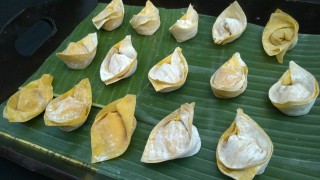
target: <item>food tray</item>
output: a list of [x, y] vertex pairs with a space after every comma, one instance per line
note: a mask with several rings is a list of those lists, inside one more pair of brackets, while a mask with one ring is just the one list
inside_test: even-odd
[[[262, 179], [279, 178], [318, 178], [320, 173], [320, 104], [319, 97], [308, 115], [297, 117], [290, 117], [283, 114], [274, 107], [268, 98], [268, 90], [281, 76], [288, 67], [289, 60], [293, 60], [314, 75], [316, 79], [320, 80], [320, 35], [299, 34], [299, 40], [296, 46], [285, 55], [283, 64], [278, 64], [276, 58], [267, 56], [263, 49], [261, 42], [263, 27], [249, 23], [245, 31], [240, 38], [229, 44], [221, 46], [213, 43], [211, 32], [215, 17], [200, 15], [198, 33], [195, 38], [178, 44], [167, 29], [188, 9], [166, 9], [160, 8], [161, 25], [158, 31], [152, 36], [142, 36], [137, 34], [131, 26], [129, 22], [132, 16], [140, 11], [142, 7], [125, 5], [125, 17], [122, 25], [116, 30], [109, 32], [102, 30], [96, 30], [91, 20], [95, 16], [104, 8], [107, 4], [98, 4], [97, 8], [82, 22], [75, 29], [58, 48], [28, 80], [25, 84], [47, 73], [54, 76], [53, 85], [55, 97], [67, 91], [84, 78], [90, 78], [93, 94], [93, 106], [87, 120], [83, 126], [72, 132], [63, 132], [59, 128], [44, 126], [43, 113], [27, 123], [10, 123], [1, 116], [0, 125], [1, 138], [15, 139], [16, 143], [26, 144], [31, 150], [45, 152], [50, 156], [54, 156], [56, 161], [67, 161], [76, 166], [86, 167], [83, 169], [114, 178], [142, 179], [146, 178], [157, 179], [201, 179], [228, 178], [218, 170], [216, 163], [216, 151], [217, 143], [222, 133], [228, 128], [235, 118], [237, 108], [240, 108], [260, 125], [270, 137], [274, 145], [274, 152], [268, 166], [263, 174], [257, 177]], [[195, 102], [194, 124], [198, 129], [202, 144], [200, 152], [191, 157], [154, 164], [145, 164], [140, 161], [148, 136], [154, 126], [163, 118], [186, 102]], [[137, 127], [133, 135], [130, 146], [124, 154], [117, 158], [99, 163], [91, 164], [90, 129], [96, 115], [101, 108], [114, 100], [123, 97], [129, 93], [137, 95], [137, 103], [135, 115], [137, 120]], [[211, 91], [209, 80], [213, 73], [236, 52], [240, 52], [242, 58], [248, 67], [248, 86], [245, 92], [237, 98], [224, 100], [216, 98]], [[131, 34], [133, 45], [138, 54], [138, 66], [136, 72], [128, 78], [107, 86], [100, 80], [99, 71], [101, 63], [110, 48], [126, 36]], [[168, 93], [156, 93], [147, 77], [147, 73], [152, 66], [171, 53], [178, 46], [182, 48], [182, 52], [189, 64], [189, 73], [185, 84], [178, 90]], [[93, 32], [98, 32], [98, 47], [96, 57], [88, 68], [81, 70], [71, 70], [54, 55], [67, 47], [68, 42], [79, 40], [86, 35]], [[0, 105], [1, 112], [6, 103]]]

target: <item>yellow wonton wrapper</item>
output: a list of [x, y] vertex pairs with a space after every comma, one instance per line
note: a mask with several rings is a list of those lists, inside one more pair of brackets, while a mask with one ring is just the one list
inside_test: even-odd
[[224, 174], [235, 179], [244, 180], [253, 179], [255, 175], [259, 175], [263, 173], [265, 169], [268, 164], [273, 152], [273, 144], [269, 137], [259, 125], [247, 115], [243, 113], [243, 109], [237, 109], [237, 113], [236, 117], [234, 121], [231, 125], [222, 135], [219, 140], [216, 153], [217, 165], [220, 171]]
[[185, 82], [187, 77], [188, 71], [188, 65], [186, 60], [182, 53], [182, 49], [179, 47], [177, 47], [172, 54], [168, 56], [159, 62], [154, 66], [151, 68], [148, 74], [148, 77], [154, 88], [157, 92], [169, 92], [177, 89], [181, 87]]
[[90, 65], [95, 56], [98, 43], [97, 34], [98, 33], [91, 33], [79, 41], [75, 43], [71, 42], [66, 49], [62, 52], [57, 53], [56, 56], [60, 59], [71, 69], [83, 69]]
[[124, 6], [122, 0], [113, 0], [107, 7], [96, 16], [92, 19], [92, 21], [94, 25], [98, 30], [102, 27], [104, 30], [111, 31], [117, 28], [122, 24], [124, 17]]
[[198, 13], [194, 10], [192, 5], [190, 4], [188, 9], [186, 13], [173, 25], [169, 28], [169, 30], [175, 38], [177, 42], [182, 42], [190, 39], [196, 36], [198, 29], [198, 24], [199, 18]]
[[11, 122], [25, 122], [35, 117], [44, 111], [48, 103], [52, 100], [53, 96], [53, 91], [52, 84], [53, 78], [50, 74], [45, 74], [41, 76], [41, 78], [33, 81], [28, 84], [20, 89], [20, 90], [10, 97], [3, 111], [3, 117], [8, 119], [10, 123]]
[[44, 115], [44, 119], [45, 125], [50, 126], [57, 126], [61, 129], [65, 131], [71, 131], [76, 129], [82, 125], [86, 120], [90, 111], [92, 102], [92, 95], [90, 82], [88, 78], [82, 80], [74, 87], [67, 92], [54, 99], [49, 103], [47, 107]]
[[107, 54], [101, 65], [100, 70], [100, 77], [103, 82], [107, 85], [114, 83], [122, 79], [126, 78], [130, 76], [136, 71], [137, 65], [137, 53], [132, 45], [131, 40], [131, 35], [128, 35], [121, 41], [112, 47]]
[[269, 97], [273, 105], [279, 109], [283, 113], [290, 116], [298, 116], [307, 114], [310, 110], [314, 104], [319, 94], [319, 86], [317, 81], [313, 75], [292, 61], [290, 61], [289, 66], [289, 70], [286, 71], [278, 81], [270, 88], [269, 93]]
[[103, 161], [111, 159], [117, 157], [121, 155], [125, 152], [129, 145], [133, 134], [136, 127], [136, 120], [134, 116], [136, 101], [136, 96], [128, 94], [124, 97], [113, 102], [104, 107], [96, 116], [95, 120], [91, 128], [91, 143], [92, 155], [91, 162], [94, 163]]
[[137, 33], [143, 35], [151, 35], [153, 34], [157, 31], [160, 26], [161, 22], [160, 21], [159, 10], [153, 5], [151, 1], [147, 0], [146, 5], [139, 13], [139, 14], [133, 16], [133, 17], [130, 21], [130, 23]]
[[214, 42], [214, 43], [223, 45], [227, 43], [231, 42], [240, 37], [240, 36], [244, 31], [246, 29], [247, 23], [246, 15], [245, 14], [240, 6], [236, 0], [234, 3], [233, 3], [229, 6], [219, 15], [214, 24], [212, 30], [212, 34]]
[[193, 124], [193, 119], [195, 102], [191, 103], [192, 104], [185, 103], [178, 109], [167, 116], [158, 123], [153, 129], [150, 134], [142, 156], [141, 161], [147, 163], [157, 163], [174, 159], [187, 157], [192, 156], [197, 153], [200, 149], [201, 145], [201, 140], [198, 133], [197, 128]]
[[236, 53], [214, 73], [210, 80], [210, 82], [211, 88], [216, 97], [226, 99], [235, 97], [243, 93], [247, 86], [247, 82], [248, 68], [244, 62], [242, 60], [239, 53]]
[[271, 15], [271, 16], [263, 32], [262, 37], [262, 41], [263, 47], [265, 51], [269, 56], [274, 56], [275, 54], [278, 62], [279, 63], [283, 63], [283, 58], [286, 52], [295, 46], [298, 40], [298, 35], [299, 25], [296, 20], [291, 17], [291, 16], [285, 13], [278, 9]]

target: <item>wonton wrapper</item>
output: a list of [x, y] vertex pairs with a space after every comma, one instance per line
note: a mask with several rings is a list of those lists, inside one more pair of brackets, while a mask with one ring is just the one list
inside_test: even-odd
[[128, 35], [121, 41], [112, 47], [107, 54], [101, 65], [100, 70], [100, 77], [103, 82], [107, 85], [111, 84], [120, 80], [126, 78], [130, 76], [136, 71], [137, 65], [137, 53], [133, 47], [131, 41], [131, 37], [132, 36]]
[[76, 129], [82, 125], [86, 120], [90, 111], [92, 102], [92, 95], [90, 82], [88, 78], [82, 80], [75, 86], [67, 92], [54, 99], [49, 103], [47, 107], [44, 115], [44, 119], [45, 125], [50, 126], [57, 126], [61, 129], [65, 131], [71, 131]]
[[133, 17], [130, 21], [130, 23], [137, 33], [143, 35], [151, 35], [153, 34], [157, 31], [160, 26], [161, 22], [160, 21], [159, 10], [153, 5], [151, 1], [147, 0], [146, 5], [139, 13], [139, 14], [133, 16]]
[[298, 35], [299, 25], [295, 19], [294, 19], [289, 15], [285, 13], [278, 9], [271, 15], [271, 16], [263, 32], [262, 37], [262, 41], [263, 47], [265, 51], [269, 56], [274, 56], [275, 54], [278, 62], [279, 63], [283, 63], [283, 57], [287, 50], [289, 50], [295, 46], [298, 40]]
[[94, 25], [98, 30], [102, 27], [104, 29], [108, 31], [111, 31], [117, 28], [122, 24], [124, 17], [124, 6], [122, 0], [113, 0], [110, 4], [106, 5], [108, 6], [96, 16], [92, 19], [92, 21]]
[[186, 60], [182, 53], [182, 49], [179, 47], [177, 47], [172, 54], [168, 56], [159, 62], [154, 66], [151, 68], [148, 74], [148, 77], [154, 88], [157, 92], [169, 92], [177, 89], [181, 87], [185, 82], [187, 77], [188, 71], [188, 65]]
[[190, 39], [196, 36], [198, 29], [198, 22], [199, 18], [198, 13], [194, 10], [192, 5], [190, 4], [188, 9], [186, 13], [173, 25], [169, 28], [169, 30], [175, 38], [177, 42], [182, 42]]
[[41, 76], [41, 78], [33, 81], [28, 84], [20, 89], [20, 90], [10, 97], [3, 111], [3, 117], [8, 119], [10, 123], [11, 122], [25, 122], [35, 117], [44, 111], [48, 103], [52, 100], [53, 96], [53, 91], [52, 84], [53, 78], [50, 74], [45, 74]]
[[278, 81], [270, 88], [269, 93], [269, 97], [273, 105], [279, 109], [283, 113], [290, 116], [298, 116], [307, 114], [310, 110], [314, 104], [316, 100], [319, 93], [319, 86], [317, 81], [313, 75], [292, 61], [290, 61], [289, 66], [289, 70], [286, 71]]
[[226, 99], [235, 97], [243, 93], [247, 86], [247, 82], [248, 68], [244, 62], [242, 60], [239, 53], [236, 53], [214, 73], [210, 80], [210, 82], [211, 88], [216, 97]]
[[229, 6], [219, 15], [214, 24], [212, 30], [212, 34], [214, 42], [214, 43], [223, 45], [227, 43], [231, 42], [240, 37], [240, 36], [244, 31], [246, 29], [247, 23], [246, 15], [245, 14], [240, 6], [236, 0], [234, 3], [233, 3]]
[[76, 43], [74, 42], [69, 43], [68, 47], [62, 52], [57, 53], [56, 56], [60, 59], [71, 69], [83, 69], [90, 65], [95, 56], [98, 43], [97, 33], [91, 33]]
[[150, 134], [142, 156], [141, 161], [147, 163], [156, 163], [174, 159], [187, 157], [192, 156], [197, 153], [200, 149], [201, 145], [201, 141], [197, 129], [193, 124], [194, 107], [195, 103], [190, 103], [192, 104], [185, 103], [178, 109], [170, 114], [159, 122], [153, 129]]
[[216, 153], [217, 165], [219, 169], [222, 173], [235, 179], [253, 179], [255, 175], [259, 175], [263, 173], [265, 169], [268, 164], [273, 152], [273, 144], [269, 137], [259, 125], [247, 115], [243, 113], [243, 109], [237, 109], [237, 114], [234, 121], [231, 125], [222, 135], [219, 140]]
[[124, 97], [113, 102], [104, 107], [96, 116], [95, 120], [91, 128], [91, 143], [92, 155], [91, 162], [94, 163], [103, 161], [111, 159], [117, 157], [121, 155], [125, 152], [129, 145], [137, 123], [134, 116], [136, 101], [136, 96], [128, 94]]

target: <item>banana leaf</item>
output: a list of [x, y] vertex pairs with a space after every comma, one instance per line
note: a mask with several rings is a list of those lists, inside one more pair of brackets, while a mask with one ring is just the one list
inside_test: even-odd
[[[166, 9], [160, 8], [161, 25], [159, 30], [152, 36], [139, 36], [130, 25], [129, 21], [133, 15], [138, 13], [143, 7], [125, 6], [125, 16], [123, 24], [116, 30], [109, 32], [101, 30], [96, 30], [90, 19], [96, 16], [107, 4], [99, 4], [95, 10], [82, 22], [75, 29], [56, 50], [28, 80], [25, 84], [40, 77], [44, 72], [54, 75], [53, 87], [55, 96], [62, 94], [71, 88], [83, 78], [90, 78], [93, 94], [93, 107], [85, 124], [74, 132], [64, 132], [55, 127], [45, 127], [42, 114], [27, 123], [10, 123], [4, 118], [0, 117], [0, 130], [1, 138], [8, 138], [15, 139], [16, 143], [26, 144], [32, 151], [44, 151], [50, 156], [55, 156], [55, 162], [63, 161], [70, 162], [75, 166], [85, 167], [89, 171], [93, 171], [98, 174], [114, 178], [135, 179], [223, 179], [228, 178], [217, 169], [215, 154], [218, 141], [221, 135], [230, 125], [234, 119], [237, 108], [241, 108], [265, 130], [273, 142], [275, 149], [269, 164], [263, 174], [255, 177], [259, 179], [286, 179], [293, 178], [302, 179], [306, 178], [313, 179], [319, 178], [320, 170], [320, 102], [318, 97], [314, 106], [308, 114], [300, 117], [290, 117], [283, 114], [274, 107], [268, 98], [268, 90], [281, 76], [288, 67], [289, 60], [293, 60], [298, 64], [310, 72], [319, 80], [320, 76], [320, 35], [299, 34], [299, 41], [295, 48], [287, 52], [284, 58], [284, 64], [278, 64], [276, 58], [267, 56], [263, 49], [261, 39], [263, 27], [252, 24], [248, 24], [247, 28], [240, 38], [229, 44], [223, 46], [214, 44], [211, 35], [211, 29], [216, 17], [200, 15], [198, 35], [191, 40], [178, 44], [168, 30], [171, 26], [187, 9]], [[169, 161], [157, 164], [145, 164], [140, 161], [148, 136], [154, 126], [163, 118], [186, 102], [196, 102], [194, 124], [198, 129], [202, 143], [199, 153], [191, 157]], [[138, 123], [130, 145], [126, 152], [118, 158], [95, 164], [90, 163], [91, 154], [90, 139], [90, 129], [96, 115], [101, 108], [114, 100], [124, 96], [129, 93], [137, 94], [137, 105], [135, 115]], [[227, 60], [236, 52], [239, 52], [249, 69], [248, 86], [245, 92], [238, 97], [226, 100], [216, 98], [211, 91], [209, 80], [212, 74]], [[168, 93], [156, 93], [146, 75], [152, 66], [171, 53], [177, 46], [181, 47], [189, 65], [189, 73], [185, 84], [178, 90]], [[99, 70], [102, 62], [109, 49], [127, 35], [132, 35], [132, 43], [138, 54], [138, 66], [136, 72], [128, 78], [107, 86], [100, 79]], [[69, 42], [77, 41], [86, 35], [96, 31], [99, 39], [97, 53], [91, 65], [83, 70], [71, 70], [60, 60], [54, 54], [66, 48]], [[5, 101], [0, 107], [1, 112], [6, 104]]]

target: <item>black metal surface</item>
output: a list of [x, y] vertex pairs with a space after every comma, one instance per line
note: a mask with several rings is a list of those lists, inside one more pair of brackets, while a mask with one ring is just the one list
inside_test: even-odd
[[20, 55], [25, 56], [32, 56], [42, 45], [44, 43], [52, 36], [56, 33], [57, 29], [56, 28], [53, 20], [49, 18], [42, 18], [29, 27], [26, 31], [22, 32], [16, 39], [14, 45], [15, 49]]
[[[25, 80], [40, 67], [43, 62], [73, 30], [77, 24], [89, 14], [95, 7], [97, 3], [96, 0], [26, 0], [22, 1], [18, 0], [0, 0], [0, 102], [2, 102], [12, 95]], [[46, 177], [57, 179], [90, 178], [98, 178], [87, 170], [76, 167], [64, 168], [69, 165], [62, 161], [61, 167], [48, 163], [44, 164], [43, 162], [50, 162], [49, 159], [54, 157], [47, 157], [44, 153], [36, 154], [33, 152], [25, 151], [25, 147], [7, 139], [0, 137], [0, 156], [16, 163], [17, 165], [9, 163], [6, 160], [0, 159], [1, 172], [7, 173], [8, 179], [42, 179]], [[264, 26], [272, 13], [278, 8], [291, 15], [299, 22], [300, 28], [299, 32], [309, 34], [320, 34], [320, 4], [315, 0], [302, 0], [296, 1], [274, 0], [237, 0], [247, 15], [248, 22]], [[156, 7], [175, 8], [185, 8], [191, 3], [200, 14], [217, 16], [234, 0], [152, 0]], [[146, 0], [123, 0], [125, 4], [143, 6], [145, 5]], [[34, 25], [38, 28], [43, 28], [43, 30], [31, 29]], [[24, 44], [28, 44], [28, 49], [23, 49]], [[18, 171], [19, 173], [12, 174], [12, 169]], [[25, 171], [19, 167], [21, 166], [30, 170]], [[107, 3], [111, 0], [99, 2]]]
[[[62, 0], [30, 0], [22, 1], [16, 0], [6, 1], [0, 0], [0, 51], [0, 102], [2, 102], [12, 95], [23, 82], [34, 72], [38, 69], [43, 62], [57, 47], [72, 31], [78, 23], [82, 20], [96, 7], [97, 3], [95, 0], [70, 0], [66, 1]], [[17, 40], [33, 26], [40, 22], [38, 21], [47, 21], [50, 26], [51, 24], [53, 31], [49, 35], [44, 32], [39, 31], [29, 35], [29, 39], [34, 39], [36, 41], [42, 38], [46, 39], [45, 41], [35, 44], [29, 43], [26, 48], [34, 48], [34, 51], [30, 50], [25, 53], [21, 52], [21, 47], [16, 48]], [[38, 46], [35, 48], [31, 46]]]

